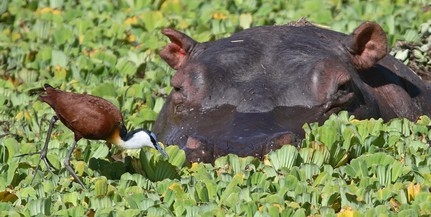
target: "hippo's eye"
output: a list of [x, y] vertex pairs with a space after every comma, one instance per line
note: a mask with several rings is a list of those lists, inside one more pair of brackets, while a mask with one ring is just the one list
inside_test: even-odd
[[350, 81], [346, 81], [348, 82], [345, 82], [339, 85], [338, 87], [338, 91], [340, 92], [347, 93], [352, 91], [352, 89]]

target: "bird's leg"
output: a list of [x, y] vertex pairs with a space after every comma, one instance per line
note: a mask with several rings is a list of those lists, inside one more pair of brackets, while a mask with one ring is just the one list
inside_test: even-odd
[[[41, 154], [41, 158], [40, 159], [43, 159], [48, 170], [50, 170], [52, 166], [55, 170], [57, 170], [48, 159], [46, 155], [47, 155], [48, 148], [48, 144], [50, 139], [52, 130], [55, 123], [58, 119], [58, 117], [56, 116], [52, 116], [54, 117], [50, 120], [50, 124], [47, 135], [47, 140], [46, 138], [45, 144], [43, 148], [40, 153]], [[39, 161], [38, 166], [40, 162], [40, 160], [39, 159]]]
[[85, 187], [81, 180], [80, 180], [75, 172], [70, 165], [70, 158], [72, 153], [75, 148], [77, 141], [78, 140], [75, 140], [65, 159], [64, 162], [64, 164], [67, 170], [68, 170], [75, 180], [77, 182], [84, 188], [86, 188]]
[[51, 167], [55, 169], [56, 169], [52, 164], [47, 158], [48, 144], [50, 140], [51, 134], [55, 123], [58, 119], [58, 117], [57, 116], [53, 116], [50, 121], [49, 129], [48, 130], [46, 140], [44, 146], [40, 152], [40, 157], [32, 179], [31, 182], [32, 183], [35, 178], [36, 174], [40, 167], [40, 162], [43, 158], [43, 160], [45, 163], [47, 170], [51, 172]]

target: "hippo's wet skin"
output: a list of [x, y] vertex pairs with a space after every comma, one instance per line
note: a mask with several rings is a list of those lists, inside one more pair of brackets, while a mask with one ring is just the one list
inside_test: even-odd
[[352, 34], [347, 35], [314, 26], [305, 21], [280, 26], [265, 26], [248, 29], [226, 38], [210, 42], [199, 43], [183, 33], [167, 28], [163, 32], [171, 41], [159, 54], [173, 68], [177, 70], [171, 81], [173, 88], [153, 128], [160, 141], [168, 145], [178, 145], [185, 150], [189, 161], [213, 162], [216, 157], [232, 153], [242, 156], [261, 156], [285, 144], [295, 143], [305, 135], [302, 129], [303, 123], [316, 122], [323, 122], [330, 114], [345, 110], [359, 118], [382, 118], [386, 120], [397, 117], [405, 117], [413, 120], [423, 114], [431, 115], [431, 85], [423, 82], [407, 67], [387, 54], [387, 42], [385, 34], [379, 25], [371, 22], [362, 23]]

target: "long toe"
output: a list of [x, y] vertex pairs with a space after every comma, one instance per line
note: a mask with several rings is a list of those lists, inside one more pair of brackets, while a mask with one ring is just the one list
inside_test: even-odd
[[48, 171], [52, 172], [51, 168], [57, 171], [59, 170], [54, 166], [53, 165], [48, 159], [49, 158], [43, 157], [45, 158], [42, 158], [45, 164]]
[[70, 165], [70, 161], [69, 160], [65, 160], [64, 163], [65, 167], [69, 172], [72, 176], [76, 182], [78, 182], [84, 189], [85, 187], [85, 186], [81, 180], [79, 178], [73, 169]]

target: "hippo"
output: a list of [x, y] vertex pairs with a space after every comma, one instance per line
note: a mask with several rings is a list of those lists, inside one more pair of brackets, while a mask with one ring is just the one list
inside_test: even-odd
[[360, 25], [349, 35], [319, 27], [305, 20], [301, 20], [283, 25], [263, 26], [250, 28], [218, 40], [200, 43], [180, 31], [169, 28], [162, 30], [162, 34], [168, 37], [170, 41], [159, 53], [162, 59], [176, 71], [171, 80], [172, 89], [153, 127], [160, 141], [167, 145], [177, 145], [185, 151], [189, 162], [213, 162], [218, 157], [231, 153], [241, 156], [254, 156], [260, 158], [270, 151], [287, 144], [298, 144], [304, 136], [303, 124], [314, 122], [323, 123], [330, 115], [343, 110], [359, 119], [380, 118], [387, 121], [393, 118], [402, 117], [414, 120], [421, 115], [431, 115], [431, 85], [423, 81], [410, 69], [388, 54], [388, 48], [386, 34], [378, 24], [373, 22], [365, 22]]

